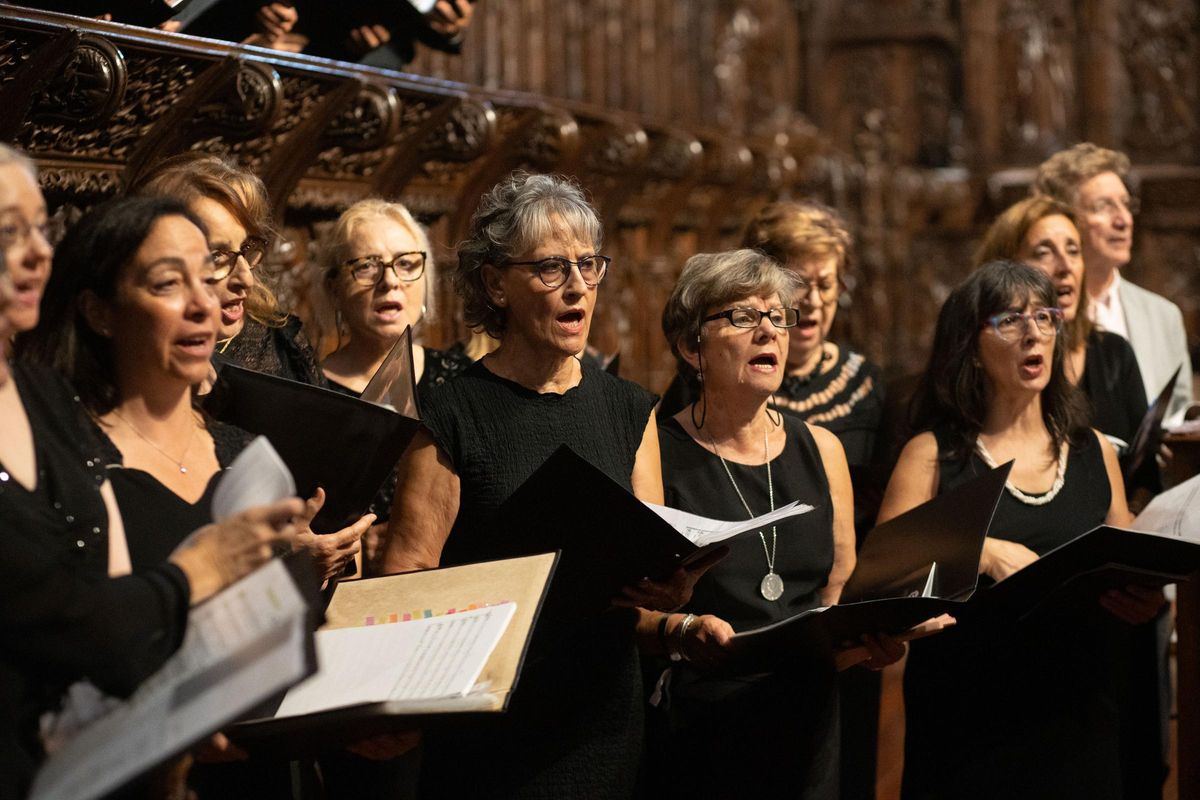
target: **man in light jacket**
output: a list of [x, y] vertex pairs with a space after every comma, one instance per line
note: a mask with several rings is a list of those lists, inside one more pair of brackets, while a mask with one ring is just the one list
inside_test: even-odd
[[1153, 403], [1176, 369], [1180, 369], [1167, 415], [1169, 421], [1179, 420], [1192, 401], [1192, 369], [1181, 310], [1171, 301], [1132, 283], [1121, 275], [1121, 268], [1130, 262], [1137, 201], [1131, 197], [1124, 180], [1131, 166], [1127, 155], [1086, 142], [1057, 153], [1039, 166], [1034, 191], [1052, 197], [1074, 209], [1082, 242], [1089, 307], [1095, 323], [1128, 339], [1137, 357], [1149, 403]]

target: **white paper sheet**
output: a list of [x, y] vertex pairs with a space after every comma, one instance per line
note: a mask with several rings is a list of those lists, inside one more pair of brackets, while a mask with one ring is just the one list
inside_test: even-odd
[[212, 504], [212, 517], [218, 522], [247, 509], [276, 502], [296, 495], [296, 487], [290, 471], [266, 437], [260, 435], [252, 441], [223, 473], [214, 494]]
[[304, 714], [367, 703], [418, 700], [465, 696], [470, 692], [513, 615], [517, 604], [510, 602], [468, 611], [409, 621], [321, 631], [316, 636], [319, 671], [309, 679], [289, 691], [276, 714], [277, 718]]
[[1173, 488], [1155, 497], [1136, 519], [1131, 527], [1137, 530], [1153, 532], [1189, 541], [1200, 543], [1200, 476], [1196, 476]]
[[720, 542], [747, 531], [758, 530], [784, 519], [806, 513], [813, 510], [813, 506], [794, 501], [771, 512], [749, 520], [731, 521], [715, 520], [653, 503], [644, 504], [699, 548]]
[[191, 611], [183, 647], [128, 700], [84, 730], [47, 761], [37, 776], [29, 800], [90, 800], [114, 790], [128, 780], [193, 744], [270, 696], [296, 683], [308, 673], [306, 646], [309, 635], [306, 604], [281, 561], [273, 561]]

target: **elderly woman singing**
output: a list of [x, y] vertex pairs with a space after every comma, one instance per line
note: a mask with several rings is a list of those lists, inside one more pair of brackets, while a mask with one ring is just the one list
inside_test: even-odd
[[[460, 250], [455, 282], [467, 322], [499, 340], [499, 348], [426, 397], [423, 415], [434, 436], [416, 440], [402, 460], [384, 566], [390, 572], [482, 560], [505, 552], [494, 525], [499, 506], [563, 443], [644, 500], [662, 502], [662, 488], [653, 397], [635, 385], [588, 366], [576, 356], [584, 350], [599, 289], [611, 265], [601, 251], [600, 221], [578, 187], [559, 177], [515, 173], [484, 195]], [[436, 796], [626, 797], [631, 794], [638, 767], [643, 720], [633, 610], [615, 609], [576, 627], [573, 639], [545, 660], [525, 666], [521, 688], [505, 721], [429, 740], [423, 772], [424, 790]], [[625, 594], [640, 606], [671, 609], [686, 600], [697, 574], [680, 571], [668, 583], [644, 583]], [[580, 487], [579, 513], [589, 513], [586, 485]]]

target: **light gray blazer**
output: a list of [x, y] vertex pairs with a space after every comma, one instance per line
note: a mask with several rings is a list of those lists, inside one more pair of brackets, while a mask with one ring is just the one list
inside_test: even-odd
[[1136, 356], [1149, 402], [1153, 403], [1177, 367], [1181, 367], [1167, 414], [1168, 418], [1193, 402], [1192, 371], [1186, 333], [1181, 312], [1175, 304], [1163, 297], [1133, 284], [1123, 277], [1118, 290], [1128, 329], [1130, 343]]

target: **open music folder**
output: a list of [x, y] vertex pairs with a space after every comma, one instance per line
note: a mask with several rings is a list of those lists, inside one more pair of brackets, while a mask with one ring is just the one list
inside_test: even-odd
[[311, 674], [316, 666], [312, 634], [319, 601], [312, 562], [304, 557], [286, 562], [275, 560], [190, 611], [186, 635], [180, 649], [128, 699], [82, 730], [48, 759], [36, 776], [30, 800], [88, 800], [104, 796], [182, 752], [232, 720]]
[[316, 635], [318, 670], [312, 678], [290, 690], [272, 716], [238, 723], [227, 732], [231, 739], [252, 752], [304, 755], [335, 749], [373, 735], [436, 725], [458, 724], [467, 719], [504, 712], [517, 686], [528, 648], [557, 560], [556, 552], [532, 556], [338, 583], [326, 613], [327, 622]]
[[1153, 469], [1163, 436], [1162, 423], [1169, 407], [1180, 370], [1177, 368], [1148, 409], [1135, 433], [1127, 451], [1121, 458], [1122, 474], [1128, 491], [1142, 477], [1142, 473], [1147, 469]]
[[876, 633], [901, 634], [926, 620], [945, 614], [958, 615], [977, 588], [979, 561], [985, 539], [1013, 462], [1008, 462], [873, 529], [864, 540], [854, 571], [844, 588], [839, 605], [812, 609], [780, 622], [736, 634], [733, 639], [737, 662], [769, 660], [812, 648], [831, 650], [846, 642], [857, 642], [862, 635]]
[[326, 491], [326, 503], [310, 524], [315, 533], [331, 533], [353, 523], [368, 510], [373, 497], [421, 425], [416, 410], [410, 332], [408, 328], [364, 391], [364, 399], [230, 365], [223, 365], [211, 393], [204, 399], [205, 410], [218, 420], [267, 437], [292, 472], [298, 493], [309, 498], [319, 485]]
[[[726, 521], [714, 520], [642, 501], [564, 444], [518, 488], [500, 508], [496, 546], [507, 551], [497, 556], [558, 549], [563, 552], [547, 606], [547, 615], [562, 620], [606, 610], [621, 588], [645, 576], [659, 578], [720, 548], [725, 540], [791, 516], [807, 513], [813, 507], [796, 501], [750, 520]], [[581, 491], [587, 497], [581, 514]]]

